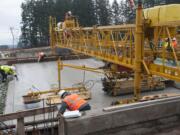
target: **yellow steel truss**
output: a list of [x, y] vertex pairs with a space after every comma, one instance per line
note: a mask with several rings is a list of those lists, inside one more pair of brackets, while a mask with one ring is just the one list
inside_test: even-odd
[[[180, 51], [176, 50], [172, 47], [172, 42], [171, 38], [175, 36], [178, 37], [177, 32], [178, 26], [180, 26], [180, 22], [176, 22], [176, 25], [169, 25], [167, 24], [155, 26], [149, 26], [147, 21], [143, 21], [142, 12], [141, 6], [137, 12], [136, 25], [133, 24], [119, 25], [92, 27], [87, 27], [83, 28], [78, 26], [73, 28], [59, 29], [56, 25], [56, 20], [50, 17], [50, 29], [51, 47], [54, 48], [56, 47], [67, 48], [76, 52], [82, 53], [86, 55], [94, 57], [116, 64], [135, 70], [135, 80], [137, 81], [135, 84], [135, 95], [137, 96], [140, 91], [138, 85], [141, 79], [141, 74], [157, 75], [163, 77], [176, 81], [180, 82], [180, 70], [179, 65], [180, 55]], [[164, 39], [169, 38], [169, 42], [171, 50], [170, 51], [163, 46], [159, 46], [159, 39]], [[164, 62], [168, 60], [171, 60], [175, 62], [177, 66], [168, 66]], [[154, 62], [155, 58], [162, 58], [162, 63], [158, 64]], [[149, 45], [152, 41], [153, 46]]]

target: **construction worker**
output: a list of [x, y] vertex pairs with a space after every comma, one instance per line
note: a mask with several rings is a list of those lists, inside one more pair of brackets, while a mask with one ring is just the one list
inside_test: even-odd
[[68, 11], [65, 15], [65, 19], [63, 25], [62, 23], [63, 35], [64, 39], [68, 39], [68, 38], [72, 37], [71, 30], [70, 30], [74, 25], [74, 21], [73, 20], [74, 16], [73, 16], [71, 11]]
[[168, 38], [166, 38], [162, 40], [162, 47], [166, 48], [167, 49], [169, 43]]
[[46, 56], [44, 52], [39, 52], [38, 55], [38, 62], [42, 61], [42, 59], [43, 61]]
[[78, 111], [83, 111], [90, 110], [91, 108], [91, 107], [88, 103], [88, 102], [83, 99], [76, 94], [72, 94], [68, 92], [64, 91], [66, 90], [61, 90], [59, 93], [60, 96], [62, 100], [61, 109], [60, 107], [59, 113], [63, 114], [67, 108], [68, 109], [71, 111], [80, 110]]
[[172, 48], [170, 44], [170, 39], [169, 38], [165, 38], [163, 44], [162, 42], [162, 47], [163, 45], [168, 52], [172, 52]]
[[69, 11], [65, 14], [65, 20], [69, 20], [72, 19], [72, 13], [73, 12]]
[[172, 39], [172, 46], [173, 48], [177, 48], [177, 41], [175, 37]]
[[17, 73], [16, 75], [16, 70], [14, 66], [3, 65], [1, 66], [0, 67], [0, 72], [2, 76], [2, 82], [4, 82], [8, 79], [7, 78], [8, 75], [12, 75], [17, 78], [15, 79], [18, 80]]

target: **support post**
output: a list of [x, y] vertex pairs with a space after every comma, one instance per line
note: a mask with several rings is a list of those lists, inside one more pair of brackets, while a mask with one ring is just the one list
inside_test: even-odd
[[49, 38], [50, 46], [52, 50], [52, 54], [55, 55], [56, 54], [55, 45], [55, 40], [56, 40], [58, 40], [57, 39], [57, 35], [56, 38], [56, 39], [55, 38], [55, 36], [54, 38], [55, 34], [54, 30], [56, 26], [56, 19], [54, 17], [50, 16], [49, 19], [49, 33], [50, 37]]
[[135, 73], [134, 76], [135, 74], [134, 81], [134, 95], [137, 100], [140, 98], [141, 81], [142, 64], [143, 56], [144, 47], [143, 44], [144, 43], [143, 40], [144, 39], [143, 34], [143, 17], [142, 13], [143, 15], [142, 4], [142, 0], [138, 0], [138, 6], [136, 10], [136, 25], [135, 42], [135, 60], [134, 69]]
[[62, 65], [60, 58], [60, 56], [57, 63], [58, 67], [58, 82], [59, 92], [61, 89], [61, 70], [62, 66], [61, 63]]
[[23, 118], [18, 118], [17, 121], [17, 135], [25, 135], [24, 122], [24, 118], [22, 117]]

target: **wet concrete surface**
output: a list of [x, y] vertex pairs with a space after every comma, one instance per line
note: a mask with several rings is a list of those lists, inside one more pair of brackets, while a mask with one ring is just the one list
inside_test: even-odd
[[[43, 105], [43, 103], [36, 103], [32, 104], [24, 105], [22, 97], [24, 95], [28, 92], [30, 88], [32, 88], [36, 91], [33, 87], [33, 86], [40, 90], [48, 90], [58, 84], [57, 79], [58, 75], [57, 74], [57, 65], [55, 61], [53, 62], [34, 63], [22, 64], [18, 64], [16, 65], [17, 69], [17, 72], [19, 80], [14, 80], [9, 83], [9, 84], [6, 103], [5, 113], [9, 113], [18, 111], [23, 110], [35, 108], [44, 106]], [[93, 80], [95, 86], [91, 89], [92, 93], [92, 99], [89, 101], [92, 107], [92, 110], [88, 113], [93, 113], [97, 112], [95, 110], [101, 109], [102, 111], [102, 108], [110, 106], [111, 102], [116, 100], [119, 99], [130, 97], [132, 97], [132, 95], [128, 95], [117, 97], [111, 97], [107, 95], [102, 90], [101, 78], [105, 77], [103, 76], [105, 75], [89, 72], [85, 72], [85, 80]], [[65, 87], [70, 87], [74, 84], [80, 82], [82, 82], [83, 78], [84, 71], [70, 68], [64, 67], [61, 73], [61, 82], [62, 88]], [[85, 65], [91, 67], [100, 67], [104, 65], [104, 63], [100, 61], [93, 59], [85, 59], [81, 60], [70, 60], [62, 61], [65, 63], [77, 65]], [[174, 88], [167, 88], [166, 90], [154, 92], [149, 92], [143, 93], [143, 95], [161, 93], [171, 92], [174, 93], [180, 92], [180, 91]]]
[[[14, 80], [9, 83], [7, 100], [6, 103], [5, 113], [9, 113], [22, 110], [35, 108], [38, 107], [42, 106], [42, 103], [38, 103], [26, 105], [23, 104], [23, 101], [22, 96], [26, 94], [31, 87], [34, 86], [40, 90], [47, 90], [51, 89], [52, 86], [55, 85], [57, 86], [57, 67], [56, 62], [46, 62], [42, 63], [36, 63], [22, 64], [18, 64], [16, 65], [17, 69], [17, 72], [19, 80], [18, 81]], [[62, 87], [70, 87], [74, 84], [80, 82], [82, 82], [83, 78], [84, 71], [68, 68], [64, 67], [61, 73], [61, 79], [62, 77], [61, 83]], [[84, 65], [92, 67], [99, 67], [103, 65], [103, 63], [99, 61], [97, 61], [93, 59], [87, 59], [83, 60], [68, 60], [63, 62], [76, 65]], [[94, 82], [100, 80], [103, 75], [101, 74], [94, 73], [90, 72], [86, 72], [85, 75], [85, 80], [94, 80]], [[93, 93], [97, 93], [95, 95], [99, 93], [99, 92], [102, 93], [101, 89], [102, 87], [100, 83], [95, 83], [94, 87], [92, 89]], [[97, 98], [95, 102], [104, 103], [103, 101], [98, 98]], [[94, 94], [91, 96], [94, 97]]]

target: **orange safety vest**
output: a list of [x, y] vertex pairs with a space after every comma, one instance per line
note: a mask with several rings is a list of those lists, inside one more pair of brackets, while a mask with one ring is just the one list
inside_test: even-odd
[[175, 48], [177, 48], [177, 41], [172, 41], [172, 46]]
[[66, 96], [63, 101], [67, 104], [69, 109], [72, 111], [77, 110], [83, 105], [86, 103], [87, 103], [84, 99], [80, 98], [77, 94], [72, 94], [67, 96]]

